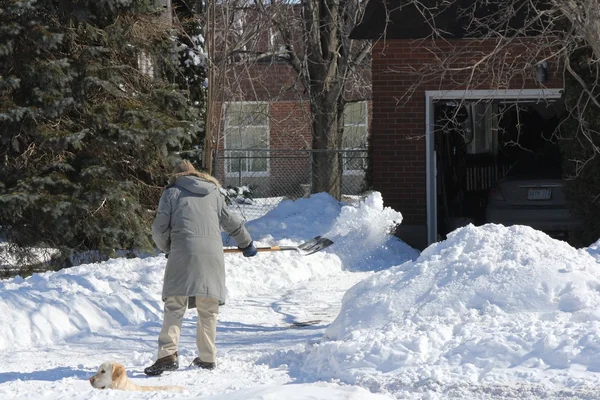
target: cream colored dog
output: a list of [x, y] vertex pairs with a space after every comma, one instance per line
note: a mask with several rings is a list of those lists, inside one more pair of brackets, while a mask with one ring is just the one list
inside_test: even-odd
[[180, 386], [140, 386], [130, 381], [127, 376], [124, 365], [116, 362], [105, 362], [100, 365], [96, 374], [89, 379], [90, 382], [93, 387], [99, 389], [104, 389], [108, 388], [129, 391], [152, 391], [161, 390], [182, 391], [186, 389]]

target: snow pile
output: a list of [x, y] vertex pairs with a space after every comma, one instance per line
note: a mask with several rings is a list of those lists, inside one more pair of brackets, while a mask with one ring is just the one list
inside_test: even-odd
[[18, 277], [0, 282], [0, 307], [4, 310], [0, 318], [0, 349], [12, 349], [54, 343], [72, 335], [97, 332], [116, 327], [140, 323], [150, 320], [158, 320], [162, 313], [160, 298], [162, 286], [162, 272], [165, 261], [164, 257], [156, 257], [143, 260], [134, 260], [117, 259], [98, 264], [88, 264], [60, 271], [35, 274], [26, 279]]
[[[163, 256], [141, 259], [115, 259], [96, 264], [88, 264], [60, 271], [35, 274], [26, 279], [18, 277], [0, 282], [0, 306], [4, 311], [0, 317], [0, 349], [17, 348], [55, 343], [63, 339], [84, 333], [98, 333], [150, 322], [161, 324], [163, 304], [161, 298], [163, 277], [166, 260]], [[294, 252], [262, 253], [251, 259], [245, 258], [240, 254], [226, 254], [226, 265], [228, 300], [288, 290], [303, 281], [325, 277], [341, 271], [341, 262], [337, 256], [324, 252], [304, 257]]]
[[290, 400], [317, 400], [321, 399], [334, 400], [391, 400], [392, 398], [382, 394], [371, 393], [364, 389], [359, 387], [340, 386], [336, 384], [323, 382], [319, 382], [311, 385], [305, 384], [290, 384], [275, 388], [271, 386], [248, 389], [243, 389], [227, 395], [217, 395], [208, 397], [206, 400], [279, 400], [283, 399]]
[[404, 260], [414, 260], [419, 256], [418, 252], [391, 234], [394, 227], [402, 221], [401, 213], [384, 206], [382, 195], [378, 192], [372, 192], [364, 201], [359, 203], [358, 207], [348, 206], [343, 207], [333, 227], [326, 235], [336, 242], [336, 252], [342, 260], [345, 269], [350, 271], [367, 270], [379, 270], [396, 265]]
[[[323, 236], [332, 240], [334, 244], [319, 252], [306, 256], [300, 256], [295, 252], [260, 253], [262, 263], [251, 263], [237, 262], [227, 264], [227, 274], [235, 278], [227, 281], [228, 297], [238, 299], [257, 293], [267, 287], [272, 291], [280, 291], [295, 285], [301, 280], [321, 278], [339, 273], [341, 269], [351, 271], [365, 271], [376, 270], [409, 260], [416, 259], [419, 253], [389, 233], [392, 227], [403, 219], [401, 214], [383, 205], [383, 201], [380, 193], [374, 192], [355, 206], [341, 204], [328, 194], [322, 193], [294, 201], [288, 200], [281, 202], [278, 207], [259, 219], [248, 223], [247, 227], [254, 239], [258, 238], [262, 244], [275, 245], [298, 245], [317, 236]], [[273, 264], [279, 264], [276, 272], [271, 268], [265, 268], [265, 264], [271, 264], [273, 259], [278, 261]]]
[[325, 193], [320, 193], [309, 196], [311, 198], [300, 198], [296, 200], [284, 200], [279, 203], [276, 208], [270, 211], [260, 218], [247, 223], [247, 227], [253, 238], [259, 238], [264, 242], [275, 244], [282, 240], [287, 240], [291, 242], [282, 242], [278, 244], [291, 244], [298, 241], [307, 241], [313, 237], [322, 235], [332, 229], [341, 211], [343, 205], [331, 196]]
[[587, 248], [585, 250], [591, 255], [596, 258], [597, 262], [599, 262], [600, 264], [600, 240], [599, 240]]
[[[160, 297], [166, 260], [163, 255], [141, 259], [115, 259], [100, 263], [83, 265], [53, 273], [35, 274], [26, 279], [18, 277], [0, 282], [0, 306], [4, 311], [0, 317], [0, 349], [17, 348], [55, 343], [69, 337], [148, 323], [160, 326], [163, 305]], [[317, 194], [308, 199], [281, 202], [280, 206], [262, 218], [247, 224], [257, 246], [296, 245], [336, 228], [333, 246], [306, 257], [294, 251], [260, 253], [254, 258], [245, 258], [239, 253], [225, 254], [228, 300], [233, 300], [282, 292], [293, 289], [300, 283], [339, 275], [345, 269], [346, 253], [360, 231], [369, 233], [360, 244], [362, 251], [353, 256], [353, 262], [360, 262], [360, 258], [372, 253], [387, 241], [382, 233], [398, 215], [383, 209], [381, 201], [368, 200], [358, 208], [344, 206], [327, 194]], [[402, 261], [415, 258], [416, 252], [395, 238], [391, 246], [393, 258]], [[369, 226], [373, 220], [382, 227]]]
[[308, 347], [305, 353], [277, 353], [263, 360], [274, 366], [286, 364], [302, 379], [339, 379], [343, 382], [363, 385], [375, 391], [387, 390], [396, 394], [417, 391], [426, 385], [471, 384], [542, 381], [571, 386], [585, 383], [585, 378], [577, 372], [600, 371], [600, 269], [593, 257], [545, 234], [523, 226], [506, 227], [491, 224], [481, 227], [468, 226], [457, 230], [446, 239], [427, 248], [416, 261], [405, 263], [375, 274], [354, 286], [345, 294], [340, 314], [327, 330], [322, 343]]

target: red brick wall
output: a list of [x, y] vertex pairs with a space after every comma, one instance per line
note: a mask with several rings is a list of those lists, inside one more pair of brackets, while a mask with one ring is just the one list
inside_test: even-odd
[[[291, 101], [270, 103], [269, 119], [270, 141], [270, 148], [277, 150], [311, 149], [311, 130], [308, 104]], [[299, 188], [301, 184], [306, 184], [310, 181], [309, 172], [309, 158], [307, 152], [283, 151], [275, 151], [270, 161], [270, 176], [271, 188], [276, 192], [286, 193], [292, 188]]]
[[[269, 147], [275, 149], [311, 149], [311, 137], [310, 112], [308, 103], [304, 102], [290, 100], [284, 101], [276, 101], [263, 100], [269, 104]], [[217, 125], [213, 127], [213, 137], [218, 141], [217, 146], [219, 152], [224, 149], [223, 133], [225, 118], [225, 103], [214, 103], [214, 117], [213, 121], [218, 121]]]
[[276, 149], [310, 149], [312, 145], [311, 140], [310, 111], [308, 102], [290, 101], [276, 101], [270, 103], [269, 119], [270, 139], [270, 147]]
[[[293, 69], [285, 63], [266, 63], [239, 67], [227, 71], [227, 76], [217, 79], [224, 83], [215, 88], [215, 98], [221, 100], [213, 103], [212, 122], [212, 133], [217, 145], [217, 152], [224, 149], [223, 133], [224, 125], [224, 98], [228, 101], [267, 102], [269, 106], [269, 148], [277, 150], [286, 150], [312, 149], [311, 119], [310, 108], [306, 94]], [[297, 175], [310, 169], [305, 165], [306, 153], [302, 153], [303, 160], [293, 157], [287, 160], [271, 160], [270, 168], [271, 178], [285, 180], [285, 175]], [[372, 121], [370, 101], [370, 68], [363, 66], [362, 82], [358, 84], [348, 83], [345, 95], [347, 99], [362, 100], [368, 99], [369, 104], [368, 123]], [[221, 161], [217, 166], [217, 171], [223, 171], [224, 166]], [[308, 176], [298, 176], [304, 183], [308, 182]]]
[[[405, 225], [426, 225], [426, 164], [425, 141], [425, 90], [503, 89], [538, 88], [538, 84], [533, 80], [534, 68], [529, 65], [530, 60], [541, 59], [545, 51], [542, 46], [522, 44], [516, 44], [506, 48], [498, 57], [483, 63], [474, 74], [466, 67], [490, 52], [496, 46], [495, 42], [464, 39], [460, 40], [448, 40], [435, 46], [426, 41], [396, 40], [381, 41], [374, 44], [372, 67], [373, 99], [373, 117], [370, 128], [373, 159], [373, 187], [382, 193], [385, 203], [403, 214]], [[563, 84], [556, 63], [550, 61], [547, 86], [561, 88]], [[440, 60], [447, 60], [451, 56], [449, 64], [440, 69]]]
[[238, 101], [282, 101], [306, 99], [305, 91], [295, 72], [292, 67], [285, 63], [281, 62], [274, 63], [256, 63], [248, 65], [239, 65], [229, 68], [224, 75], [219, 77], [220, 84], [216, 89], [217, 93], [215, 97], [221, 99], [226, 99]]
[[[311, 130], [308, 104], [298, 101], [268, 101], [269, 107], [269, 149], [290, 150], [311, 149]], [[270, 165], [271, 175], [277, 177], [286, 174], [293, 174], [293, 171], [308, 171], [305, 160], [299, 157], [305, 154], [290, 153], [285, 156], [297, 155], [297, 158], [272, 160]], [[224, 148], [223, 134], [225, 115], [223, 102], [214, 105], [215, 113], [219, 116], [213, 120], [218, 121], [218, 125], [213, 128], [213, 136], [217, 142], [217, 151], [221, 152]], [[222, 160], [217, 166], [217, 171], [223, 171], [224, 166]], [[306, 176], [301, 178], [306, 181]], [[224, 179], [221, 175], [218, 179]]]
[[[312, 147], [310, 127], [311, 118], [307, 94], [292, 67], [282, 62], [238, 66], [228, 71], [226, 76], [217, 77], [218, 84], [213, 93], [215, 100], [213, 109], [212, 126], [214, 138], [220, 137], [223, 129], [224, 115], [222, 104], [226, 102], [238, 101], [255, 102], [268, 102], [270, 111], [270, 144], [272, 148], [308, 149]], [[371, 119], [370, 65], [361, 66], [361, 82], [348, 82], [346, 86], [345, 99], [359, 101], [365, 100], [369, 101], [369, 124]], [[218, 144], [219, 150], [223, 149], [223, 144], [221, 140]]]

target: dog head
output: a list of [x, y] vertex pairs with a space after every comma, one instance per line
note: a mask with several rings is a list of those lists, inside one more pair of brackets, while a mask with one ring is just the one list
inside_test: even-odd
[[94, 388], [101, 389], [111, 388], [112, 384], [122, 378], [123, 375], [125, 375], [125, 368], [122, 364], [115, 362], [105, 362], [100, 365], [96, 374], [89, 379], [90, 383]]

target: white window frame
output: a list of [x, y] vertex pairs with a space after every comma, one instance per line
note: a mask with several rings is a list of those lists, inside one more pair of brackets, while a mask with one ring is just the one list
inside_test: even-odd
[[[345, 105], [352, 104], [359, 104], [363, 105], [365, 118], [364, 119], [364, 123], [347, 125], [344, 119], [344, 133], [345, 135], [346, 126], [356, 126], [365, 127], [366, 134], [365, 139], [369, 138], [368, 137], [369, 118], [368, 113], [368, 101], [359, 101], [357, 102], [349, 102]], [[343, 175], [360, 175], [365, 173], [367, 166], [366, 164], [367, 160], [365, 157], [363, 160], [364, 168], [356, 170], [354, 169], [347, 169], [345, 164], [343, 164]], [[350, 150], [362, 150], [366, 153], [368, 149], [368, 145], [366, 145], [364, 149], [354, 148], [343, 148]]]
[[[268, 102], [252, 101], [241, 101], [237, 102], [226, 102], [224, 109], [224, 137], [223, 135], [225, 155], [224, 161], [225, 177], [239, 177], [240, 175], [244, 177], [266, 177], [270, 176], [270, 157], [266, 156], [266, 171], [248, 171], [248, 165], [246, 162], [246, 168], [242, 171], [229, 171], [228, 154], [238, 149], [228, 148], [227, 143], [227, 136], [228, 129], [234, 128], [243, 129], [245, 126], [229, 125], [228, 122], [228, 112], [230, 105], [241, 105], [241, 106], [249, 104], [262, 105], [262, 104], [266, 105], [267, 115], [267, 124], [265, 127], [266, 141], [267, 145], [265, 149], [256, 149], [266, 151], [270, 149], [270, 127], [269, 120], [270, 106]], [[253, 152], [247, 152], [247, 154]]]

